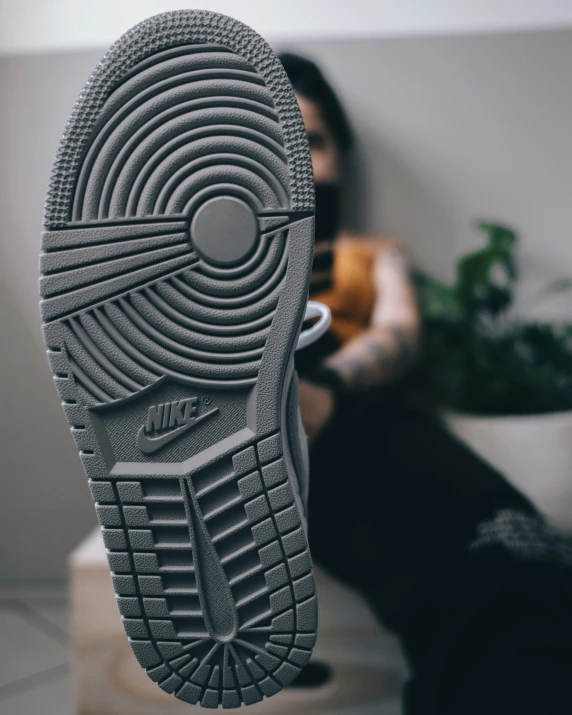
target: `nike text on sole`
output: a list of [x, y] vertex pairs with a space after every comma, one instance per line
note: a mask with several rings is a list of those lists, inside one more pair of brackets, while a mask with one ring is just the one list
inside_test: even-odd
[[189, 703], [228, 708], [258, 702], [291, 682], [310, 657], [318, 624], [315, 588], [298, 487], [298, 464], [287, 424], [292, 358], [306, 304], [313, 245], [313, 178], [307, 143], [296, 100], [281, 65], [266, 43], [247, 27], [227, 17], [200, 11], [182, 11], [156, 16], [125, 34], [101, 61], [78, 100], [59, 147], [48, 191], [41, 259], [41, 287], [44, 334], [55, 382], [87, 475], [101, 525], [123, 624], [137, 659], [160, 688]]
[[175, 429], [157, 437], [149, 437], [145, 432], [145, 428], [143, 425], [140, 429], [137, 436], [137, 444], [140, 450], [144, 453], [152, 453], [157, 451], [171, 442], [179, 436], [186, 432], [204, 419], [218, 412], [218, 407], [198, 417], [192, 419], [188, 422]]

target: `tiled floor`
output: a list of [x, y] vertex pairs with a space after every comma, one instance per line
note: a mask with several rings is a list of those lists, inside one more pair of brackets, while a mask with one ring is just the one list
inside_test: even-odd
[[67, 601], [63, 595], [47, 595], [40, 590], [36, 593], [28, 591], [24, 593], [12, 592], [0, 595], [0, 715], [74, 715], [74, 702], [70, 670], [68, 642], [69, 638]]

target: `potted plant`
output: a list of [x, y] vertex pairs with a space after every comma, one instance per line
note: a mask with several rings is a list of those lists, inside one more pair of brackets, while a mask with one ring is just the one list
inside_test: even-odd
[[[516, 237], [512, 229], [492, 223], [479, 223], [478, 227], [487, 239], [485, 247], [460, 258], [455, 283], [449, 285], [424, 275], [418, 276], [425, 327], [425, 356], [420, 370], [423, 390], [439, 408], [448, 427], [482, 457], [499, 470], [535, 502], [554, 524], [572, 532], [572, 325], [526, 320], [515, 314], [512, 301], [518, 272], [514, 256]], [[571, 280], [560, 280], [548, 287], [546, 294], [571, 288]]]

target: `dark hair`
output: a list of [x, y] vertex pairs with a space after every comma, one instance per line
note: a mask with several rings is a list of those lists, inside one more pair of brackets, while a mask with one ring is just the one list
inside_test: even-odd
[[296, 93], [316, 103], [320, 110], [323, 118], [331, 132], [340, 151], [345, 154], [350, 151], [354, 142], [354, 136], [348, 118], [338, 97], [318, 66], [313, 61], [293, 53], [281, 53], [279, 57]]

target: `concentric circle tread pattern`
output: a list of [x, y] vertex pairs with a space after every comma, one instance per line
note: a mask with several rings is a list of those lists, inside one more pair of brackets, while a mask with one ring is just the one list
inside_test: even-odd
[[[285, 148], [285, 131], [265, 81], [249, 62], [220, 46], [183, 45], [137, 64], [107, 97], [86, 147], [71, 201], [72, 215], [67, 227], [45, 232], [41, 284], [44, 320], [62, 320], [75, 376], [93, 403], [119, 399], [150, 384], [164, 374], [200, 382], [219, 381], [239, 385], [255, 380], [287, 265], [288, 230], [265, 230], [270, 216], [292, 213], [289, 157]], [[235, 196], [248, 204], [261, 223], [259, 246], [242, 264], [225, 269], [209, 265], [194, 252], [188, 227], [195, 209], [216, 196]], [[221, 332], [218, 326], [232, 326], [232, 331]]]

